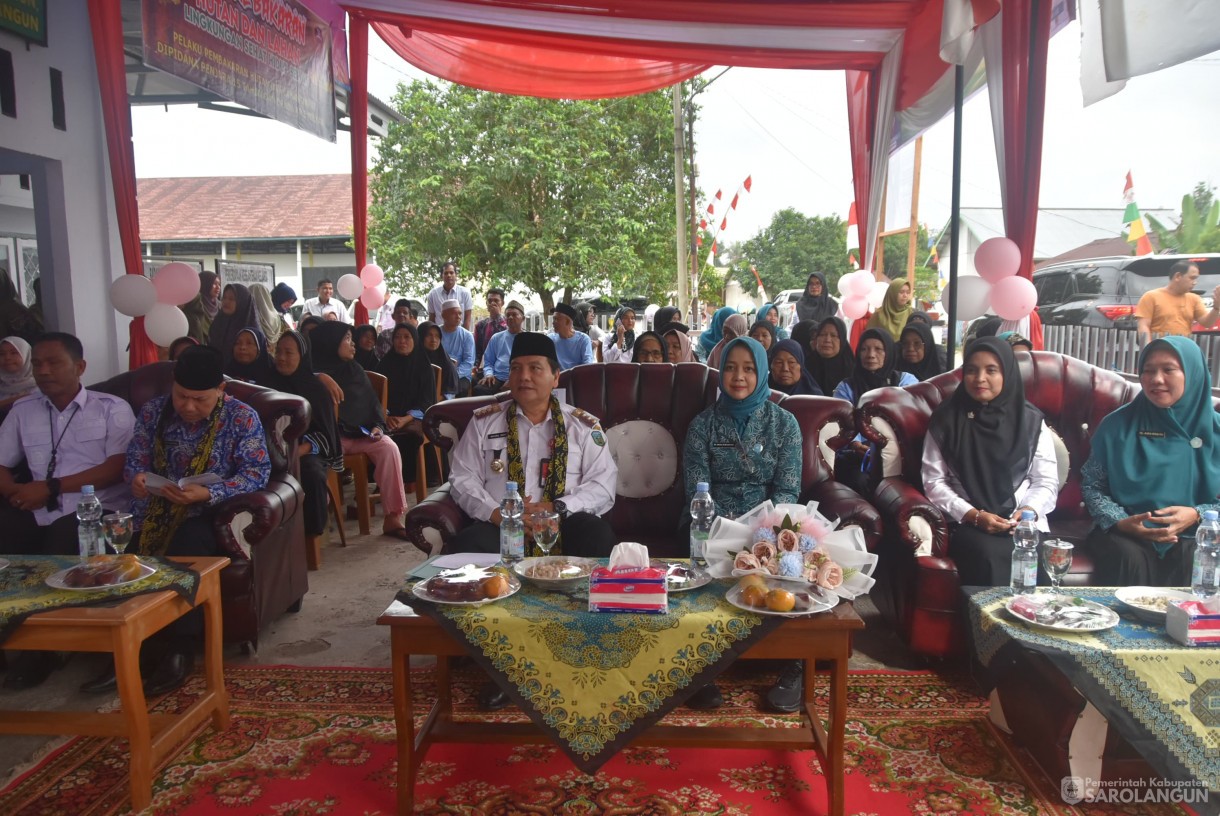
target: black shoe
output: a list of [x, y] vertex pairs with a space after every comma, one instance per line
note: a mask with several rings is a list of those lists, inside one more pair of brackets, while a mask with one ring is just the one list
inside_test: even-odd
[[93, 678], [81, 684], [80, 689], [80, 693], [91, 694], [97, 694], [111, 692], [117, 689], [117, 678], [115, 665], [112, 659], [108, 667], [102, 672]]
[[782, 713], [792, 713], [798, 711], [803, 703], [804, 691], [804, 661], [796, 660], [788, 663], [781, 672], [776, 683], [768, 692], [766, 696], [766, 705], [769, 710]]
[[194, 657], [191, 652], [171, 651], [164, 656], [151, 676], [146, 679], [143, 685], [145, 695], [149, 697], [161, 696], [175, 690], [183, 685], [193, 669], [194, 665]]
[[3, 687], [10, 690], [22, 690], [36, 687], [43, 683], [52, 671], [63, 664], [56, 652], [28, 650], [19, 653], [10, 661], [4, 680]]
[[479, 690], [476, 696], [476, 702], [479, 709], [483, 711], [492, 712], [500, 710], [510, 705], [512, 701], [507, 694], [495, 682], [489, 681]]
[[717, 685], [709, 682], [687, 699], [685, 705], [689, 708], [697, 710], [714, 710], [724, 705], [724, 699]]

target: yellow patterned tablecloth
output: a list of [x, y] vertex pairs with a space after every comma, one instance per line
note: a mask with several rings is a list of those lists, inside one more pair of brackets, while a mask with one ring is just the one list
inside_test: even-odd
[[580, 769], [592, 773], [637, 735], [708, 682], [784, 619], [757, 615], [735, 608], [723, 599], [729, 583], [715, 581], [703, 588], [669, 595], [669, 613], [662, 615], [587, 612], [587, 590], [574, 595], [539, 591], [528, 584], [508, 599], [477, 607], [439, 605], [419, 600], [407, 589], [398, 599], [439, 622], [539, 726], [551, 734]]
[[156, 566], [158, 571], [144, 579], [121, 587], [84, 590], [68, 590], [52, 588], [45, 583], [46, 578], [80, 562], [76, 556], [23, 556], [7, 556], [10, 565], [0, 570], [0, 642], [29, 615], [61, 608], [100, 605], [121, 601], [137, 595], [173, 589], [193, 604], [199, 585], [199, 574], [168, 559], [142, 557], [142, 561]]

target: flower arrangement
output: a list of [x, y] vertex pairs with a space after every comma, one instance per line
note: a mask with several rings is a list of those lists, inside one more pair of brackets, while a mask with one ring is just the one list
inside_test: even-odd
[[787, 512], [780, 519], [779, 514], [764, 514], [759, 517], [753, 531], [750, 549], [731, 553], [734, 572], [764, 571], [775, 576], [804, 580], [830, 590], [839, 588], [844, 581], [860, 571], [854, 568], [844, 569], [832, 559], [827, 549], [818, 542], [832, 531], [817, 515], [812, 513], [796, 520]]

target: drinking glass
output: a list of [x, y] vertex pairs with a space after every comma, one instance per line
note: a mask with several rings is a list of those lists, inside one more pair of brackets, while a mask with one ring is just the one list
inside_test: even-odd
[[1052, 583], [1052, 592], [1058, 595], [1061, 580], [1071, 567], [1073, 555], [1073, 543], [1055, 539], [1048, 539], [1042, 543], [1042, 564]]
[[543, 552], [545, 556], [549, 556], [552, 548], [558, 540], [559, 534], [559, 515], [554, 512], [538, 512], [531, 515], [531, 528], [533, 532], [533, 537], [535, 542]]
[[131, 513], [114, 513], [103, 516], [102, 520], [104, 536], [109, 547], [117, 554], [123, 554], [130, 543], [133, 534], [132, 517]]

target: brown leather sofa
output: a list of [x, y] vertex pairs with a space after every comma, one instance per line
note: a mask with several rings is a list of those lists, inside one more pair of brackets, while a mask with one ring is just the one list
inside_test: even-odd
[[[857, 429], [874, 442], [897, 446], [898, 456], [893, 471], [882, 474], [872, 500], [884, 518], [885, 534], [880, 550], [879, 585], [872, 594], [914, 653], [941, 657], [961, 652], [966, 646], [960, 587], [956, 566], [947, 553], [949, 527], [942, 513], [923, 496], [920, 472], [924, 439], [933, 409], [954, 392], [960, 381], [960, 369], [909, 387], [879, 389], [862, 398], [856, 414]], [[1135, 397], [1140, 388], [1119, 375], [1052, 352], [1017, 353], [1027, 400], [1043, 411], [1047, 424], [1057, 436], [1061, 487], [1055, 511], [1047, 517], [1053, 536], [1080, 542], [1093, 525], [1081, 495], [1080, 470], [1089, 455], [1091, 432], [1106, 415]], [[1088, 585], [1094, 567], [1088, 554], [1078, 549], [1065, 585]], [[931, 554], [918, 555], [921, 543]]]
[[[655, 556], [684, 557], [689, 554], [688, 544], [679, 534], [679, 520], [688, 509], [681, 463], [687, 428], [696, 415], [717, 399], [718, 373], [699, 363], [657, 364], [614, 363], [579, 366], [560, 374], [560, 388], [566, 389], [566, 401], [600, 418], [619, 467], [617, 497], [608, 519], [619, 539], [644, 542]], [[832, 450], [846, 443], [854, 434], [850, 404], [825, 397], [786, 397], [776, 394], [773, 398], [796, 416], [805, 436], [801, 501], [817, 500], [823, 513], [861, 527], [871, 550], [882, 538], [878, 511], [848, 487], [833, 481]], [[405, 524], [414, 544], [426, 553], [436, 553], [470, 521], [450, 496], [446, 483], [406, 515]], [[508, 400], [507, 392], [496, 396], [453, 400], [434, 405], [424, 416], [424, 433], [445, 451], [450, 451], [476, 410], [496, 400]]]
[[[265, 490], [239, 495], [214, 507], [214, 534], [232, 563], [221, 572], [224, 639], [229, 642], [249, 643], [256, 648], [261, 628], [286, 611], [296, 611], [308, 589], [302, 507], [303, 489], [294, 474], [298, 465], [297, 442], [310, 423], [310, 405], [301, 398], [233, 380], [226, 385], [226, 392], [257, 410], [265, 432], [273, 470]], [[137, 414], [146, 402], [171, 391], [173, 363], [155, 363], [121, 374], [88, 388], [124, 398]], [[251, 521], [235, 536], [232, 521], [243, 512], [251, 514]]]

